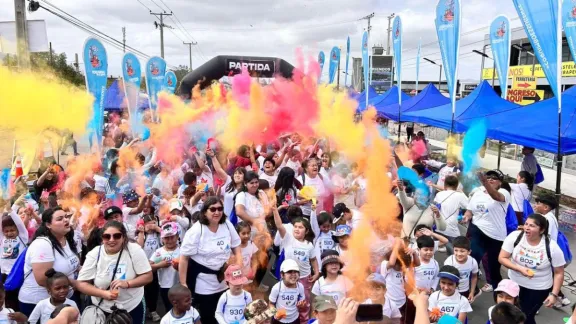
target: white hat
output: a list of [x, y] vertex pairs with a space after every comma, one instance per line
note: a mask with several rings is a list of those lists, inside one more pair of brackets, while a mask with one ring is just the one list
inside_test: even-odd
[[169, 211], [176, 210], [177, 210], [181, 211], [183, 208], [183, 206], [182, 202], [178, 199], [172, 199], [170, 202]]
[[291, 271], [300, 271], [299, 268], [299, 267], [295, 260], [289, 259], [287, 259], [283, 261], [281, 265], [280, 272], [284, 272], [285, 273]]

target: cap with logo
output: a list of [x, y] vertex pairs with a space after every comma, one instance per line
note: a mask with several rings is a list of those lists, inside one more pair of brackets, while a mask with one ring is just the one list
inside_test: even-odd
[[119, 207], [115, 206], [111, 206], [111, 207], [106, 208], [104, 212], [104, 218], [105, 220], [109, 220], [114, 214], [118, 214], [122, 215], [122, 211]]
[[245, 275], [244, 275], [240, 266], [235, 264], [231, 264], [233, 265], [228, 266], [225, 272], [225, 279], [229, 284], [234, 285], [241, 285], [245, 284], [249, 281], [248, 280]]
[[319, 295], [314, 297], [313, 304], [313, 309], [319, 312], [327, 311], [328, 310], [332, 309], [336, 310], [338, 308], [336, 303], [333, 297], [325, 295]]
[[343, 203], [338, 203], [333, 207], [332, 212], [335, 218], [334, 217], [333, 223], [337, 223], [344, 215], [345, 213], [349, 213], [350, 211], [350, 209]]
[[161, 238], [163, 238], [178, 235], [178, 226], [177, 224], [173, 222], [169, 222], [169, 223], [164, 224], [161, 229]]
[[140, 196], [137, 194], [135, 190], [131, 189], [130, 189], [123, 193], [123, 203], [126, 204], [132, 201], [134, 201], [139, 200]]
[[351, 231], [352, 231], [351, 227], [347, 225], [338, 225], [335, 231], [331, 231], [332, 236], [339, 237], [345, 236], [347, 235], [351, 235]]

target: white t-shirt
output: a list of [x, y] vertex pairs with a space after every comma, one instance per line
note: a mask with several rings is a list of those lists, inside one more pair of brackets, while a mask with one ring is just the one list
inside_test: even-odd
[[438, 276], [439, 268], [438, 263], [433, 257], [428, 264], [421, 262], [420, 266], [415, 268], [415, 274], [416, 286], [417, 288], [429, 290], [432, 289], [436, 290], [439, 280]]
[[[316, 237], [315, 242], [315, 247], [319, 258], [324, 251], [329, 250], [333, 250], [335, 247], [335, 243], [332, 236], [330, 232], [328, 233], [320, 232], [320, 234]], [[320, 261], [322, 260], [317, 260]]]
[[194, 308], [192, 306], [183, 316], [176, 318], [173, 314], [173, 309], [169, 312], [161, 319], [160, 324], [192, 324], [197, 323], [200, 319], [200, 315], [198, 311]]
[[145, 238], [144, 245], [143, 249], [146, 255], [147, 259], [150, 259], [151, 257], [156, 251], [160, 246], [160, 237], [159, 233], [155, 232], [151, 232], [153, 233], [145, 233]]
[[[244, 206], [246, 212], [251, 219], [257, 220], [264, 225], [264, 228], [266, 228], [266, 224], [264, 220], [264, 216], [265, 212], [264, 208], [258, 197], [250, 194], [246, 192], [241, 192], [237, 194], [235, 206], [241, 205]], [[257, 226], [252, 226], [251, 228], [252, 234], [258, 231]]]
[[[281, 239], [279, 231], [277, 231], [274, 238], [274, 245], [280, 247], [282, 242], [282, 237]], [[286, 230], [287, 233], [293, 233], [293, 224], [291, 223], [286, 223], [288, 224], [284, 224], [284, 226]]]
[[205, 167], [200, 177], [197, 178], [197, 183], [200, 184], [208, 184], [212, 189], [214, 186], [213, 179], [213, 175], [211, 171], [208, 167]]
[[[400, 311], [400, 307], [399, 307], [392, 302], [389, 298], [385, 298], [385, 300], [383, 306], [383, 315], [391, 319], [401, 318], [402, 316]], [[373, 304], [373, 302], [371, 299], [367, 299], [364, 303], [365, 304]]]
[[231, 214], [232, 210], [234, 207], [234, 197], [238, 191], [235, 189], [230, 192], [226, 192], [227, 188], [232, 181], [232, 177], [228, 176], [225, 183], [221, 189], [221, 191], [223, 198], [223, 205], [225, 214], [229, 216]]
[[274, 174], [270, 176], [263, 172], [259, 174], [259, 179], [266, 180], [269, 184], [270, 188], [274, 188], [275, 186], [278, 175], [279, 174], [275, 173]]
[[480, 187], [470, 199], [467, 209], [473, 213], [472, 223], [478, 227], [484, 234], [493, 239], [503, 242], [507, 235], [506, 224], [505, 220], [510, 199], [510, 193], [502, 188], [497, 191], [505, 197], [505, 202], [496, 201], [491, 198], [484, 187]]
[[[113, 273], [117, 263], [118, 266], [114, 280], [131, 280], [138, 276], [152, 271], [150, 264], [142, 248], [137, 243], [128, 243], [127, 248], [123, 251], [119, 262], [118, 262], [119, 252], [112, 255], [107, 254], [105, 247], [101, 246], [96, 247], [87, 254], [85, 262], [79, 274], [78, 280], [83, 281], [87, 281], [94, 280], [94, 286], [101, 289], [107, 289], [110, 285]], [[122, 305], [122, 308], [130, 312], [140, 304], [144, 295], [144, 287], [119, 289], [118, 299], [114, 301], [109, 301], [105, 300], [99, 305], [105, 312], [111, 312], [111, 307], [117, 304]], [[95, 306], [100, 302], [100, 298], [95, 297], [91, 297], [92, 302]]]
[[351, 209], [352, 217], [350, 221], [347, 221], [347, 225], [351, 227], [353, 229], [357, 228], [360, 224], [362, 219], [362, 214], [359, 210], [353, 209]]
[[532, 194], [525, 183], [515, 184], [515, 183], [510, 184], [512, 196], [511, 202], [514, 211], [519, 212], [523, 212], [524, 208], [523, 203], [524, 205], [524, 200], [530, 201]]
[[436, 185], [442, 188], [444, 187], [446, 177], [450, 175], [455, 175], [459, 173], [459, 171], [455, 166], [449, 167], [451, 166], [446, 165], [439, 170], [438, 175], [438, 179]]
[[467, 313], [472, 312], [472, 309], [468, 300], [468, 299], [456, 292], [451, 296], [446, 296], [440, 291], [435, 291], [429, 298], [429, 305], [428, 310], [431, 311], [435, 308], [437, 308], [446, 315], [450, 315], [457, 318], [460, 313]]
[[549, 227], [548, 229], [548, 233], [551, 239], [557, 242], [558, 238], [558, 231], [559, 233], [558, 226], [558, 222], [555, 215], [554, 210], [543, 216], [547, 219]]
[[124, 205], [122, 209], [124, 222], [128, 224], [133, 228], [137, 228], [137, 221], [143, 217], [143, 212], [136, 214], [130, 215], [130, 213], [134, 208], [128, 207]]
[[291, 259], [296, 261], [299, 267], [300, 271], [300, 278], [307, 278], [311, 273], [311, 259], [315, 258], [315, 252], [313, 244], [305, 240], [301, 242], [297, 240], [293, 237], [293, 233], [287, 231], [281, 243], [281, 251], [283, 248], [285, 255], [285, 259]]
[[258, 249], [256, 245], [249, 241], [246, 247], [242, 247], [241, 250], [243, 265], [243, 271], [244, 275], [246, 275], [250, 273], [251, 269], [251, 262], [253, 255], [257, 253]]
[[[162, 268], [157, 270], [158, 276], [158, 280], [160, 288], [170, 288], [179, 282], [178, 273], [172, 265], [166, 268]], [[164, 260], [170, 263], [173, 261], [171, 260], [179, 259], [180, 253], [179, 247], [172, 251], [168, 251], [165, 247], [161, 247], [155, 251], [149, 260], [155, 263], [158, 263]]]
[[342, 275], [339, 275], [335, 281], [327, 284], [325, 277], [320, 277], [314, 284], [312, 288], [312, 293], [317, 296], [322, 295], [332, 296], [335, 301], [338, 305], [340, 301], [345, 298], [348, 292], [351, 291], [354, 285], [349, 279]]
[[[37, 323], [39, 319], [40, 324], [45, 324], [50, 318], [52, 313], [56, 307], [50, 302], [50, 298], [47, 298], [40, 301], [35, 307], [28, 319], [29, 323]], [[77, 309], [78, 309], [77, 304], [73, 301], [67, 298], [64, 303], [69, 305]], [[2, 321], [0, 319], [0, 324]]]
[[[32, 304], [36, 304], [43, 299], [49, 298], [46, 288], [38, 285], [32, 271], [32, 264], [37, 263], [53, 263], [52, 267], [55, 271], [64, 273], [72, 280], [76, 279], [77, 271], [80, 265], [78, 256], [73, 253], [68, 243], [62, 248], [64, 252], [62, 256], [57, 250], [53, 249], [52, 245], [48, 238], [44, 237], [39, 237], [32, 242], [28, 249], [25, 257], [24, 272], [25, 279], [19, 293], [18, 300], [23, 303]], [[72, 296], [73, 291], [71, 288], [68, 298]]]
[[406, 300], [406, 296], [404, 284], [404, 276], [401, 271], [397, 271], [393, 268], [387, 269], [388, 260], [384, 260], [381, 264], [380, 273], [385, 278], [387, 291], [386, 294], [386, 299], [390, 299], [396, 306], [401, 307], [405, 304]]
[[456, 237], [460, 236], [460, 231], [458, 225], [458, 218], [460, 209], [466, 209], [468, 206], [468, 199], [464, 193], [452, 190], [447, 190], [445, 191], [441, 191], [437, 193], [434, 199], [434, 204], [441, 204], [440, 212], [446, 223], [446, 229], [443, 231], [437, 229], [436, 232], [443, 234], [449, 237]]
[[241, 324], [246, 322], [244, 315], [244, 310], [248, 304], [252, 302], [252, 297], [249, 292], [243, 291], [240, 295], [236, 296], [232, 295], [229, 290], [220, 296], [216, 309], [216, 318], [219, 323], [236, 323]]
[[286, 309], [286, 317], [278, 321], [285, 323], [291, 323], [298, 319], [299, 313], [297, 306], [296, 306], [299, 301], [305, 300], [305, 295], [304, 286], [298, 282], [296, 288], [290, 288], [285, 285], [283, 281], [281, 281], [274, 285], [270, 293], [269, 297], [269, 301], [278, 309]]
[[464, 264], [459, 263], [456, 259], [454, 255], [452, 255], [445, 260], [444, 265], [449, 265], [453, 266], [458, 270], [460, 274], [460, 278], [458, 290], [460, 292], [465, 292], [470, 290], [470, 279], [473, 274], [477, 274], [479, 270], [477, 261], [473, 257], [469, 256]]
[[3, 234], [0, 221], [0, 246], [2, 253], [0, 260], [0, 269], [2, 274], [9, 274], [18, 257], [26, 247], [28, 240], [28, 232], [25, 225], [17, 214], [18, 207], [13, 207], [10, 216], [14, 222], [18, 231], [17, 236], [13, 239], [6, 238]]
[[[491, 306], [488, 310], [488, 319], [491, 320], [491, 315], [492, 311], [495, 306]], [[572, 324], [572, 322], [568, 321], [567, 324]]]
[[[501, 249], [511, 254], [511, 261], [516, 264], [532, 270], [534, 274], [533, 278], [524, 277], [521, 273], [512, 270], [508, 270], [508, 277], [522, 287], [535, 290], [545, 290], [553, 287], [553, 272], [546, 251], [544, 236], [537, 246], [533, 246], [528, 243], [524, 234], [516, 247], [514, 247], [514, 243], [522, 231], [515, 231], [506, 238]], [[563, 253], [556, 241], [550, 240], [550, 250], [553, 268], [565, 266], [565, 261]]]
[[1, 311], [0, 309], [0, 323], [7, 324], [17, 324], [17, 322], [13, 320], [9, 320], [8, 315], [9, 314], [14, 313], [15, 311], [9, 308], [3, 307]]
[[[205, 266], [217, 272], [229, 259], [233, 249], [239, 246], [241, 241], [234, 227], [227, 219], [224, 224], [220, 224], [216, 232], [212, 232], [207, 226], [196, 222], [186, 233], [182, 244], [180, 248], [180, 254], [189, 257], [196, 262]], [[209, 295], [223, 291], [227, 289], [226, 281], [218, 282], [216, 275], [201, 273], [197, 277], [195, 290], [196, 294]]]

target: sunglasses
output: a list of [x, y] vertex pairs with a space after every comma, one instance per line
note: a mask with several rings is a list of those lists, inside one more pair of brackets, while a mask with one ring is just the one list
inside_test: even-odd
[[213, 213], [217, 211], [221, 212], [225, 209], [222, 207], [212, 207], [208, 208], [209, 211]]
[[112, 237], [115, 240], [119, 240], [123, 237], [122, 233], [116, 233], [112, 234], [102, 234], [102, 239], [105, 241], [109, 241]]

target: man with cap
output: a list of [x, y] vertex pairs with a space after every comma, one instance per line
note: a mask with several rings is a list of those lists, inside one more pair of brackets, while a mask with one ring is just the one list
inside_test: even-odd
[[526, 171], [528, 172], [534, 177], [537, 172], [537, 167], [538, 163], [533, 153], [534, 153], [535, 149], [530, 147], [524, 146], [522, 149], [522, 153], [524, 156], [524, 158], [521, 165], [521, 171]]
[[336, 316], [337, 304], [331, 296], [323, 295], [319, 295], [314, 298], [313, 303], [314, 314], [315, 320], [310, 323], [313, 324], [331, 324], [335, 322]]
[[104, 218], [106, 222], [111, 221], [116, 221], [122, 223], [127, 231], [128, 237], [131, 242], [135, 242], [136, 237], [135, 234], [135, 227], [132, 227], [130, 224], [123, 222], [123, 213], [121, 209], [119, 207], [115, 206], [110, 206], [104, 210]]
[[352, 210], [348, 208], [346, 204], [342, 203], [338, 203], [333, 207], [332, 212], [334, 216], [333, 224], [341, 225], [345, 224], [353, 228], [357, 227], [360, 223], [362, 215], [358, 210]]
[[547, 193], [541, 193], [535, 198], [536, 204], [534, 207], [534, 212], [542, 215], [546, 218], [548, 222], [549, 228], [548, 234], [552, 240], [557, 241], [558, 235], [558, 222], [555, 216], [555, 210], [557, 207], [557, 202], [556, 198], [553, 194]]

